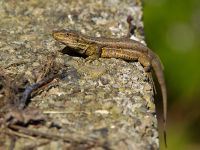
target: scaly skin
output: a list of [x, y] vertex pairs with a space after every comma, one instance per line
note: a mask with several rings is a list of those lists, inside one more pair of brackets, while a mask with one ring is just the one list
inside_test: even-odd
[[73, 49], [78, 53], [87, 55], [91, 59], [100, 58], [98, 57], [107, 58], [120, 58], [129, 61], [139, 61], [144, 67], [147, 72], [152, 67], [155, 73], [161, 89], [163, 101], [163, 109], [164, 129], [164, 133], [165, 143], [166, 141], [166, 130], [167, 108], [167, 93], [164, 76], [163, 72], [163, 68], [161, 62], [159, 58], [154, 52], [144, 45], [139, 42], [130, 39], [124, 38], [110, 38], [90, 37], [82, 34], [75, 31], [67, 30], [62, 30], [58, 31], [54, 31], [53, 34], [54, 39], [64, 44]]

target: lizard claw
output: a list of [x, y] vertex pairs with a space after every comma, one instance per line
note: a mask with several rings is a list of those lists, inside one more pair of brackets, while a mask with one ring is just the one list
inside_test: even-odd
[[98, 56], [94, 55], [90, 56], [89, 55], [86, 59], [87, 62], [91, 63], [95, 60], [98, 60], [100, 58]]

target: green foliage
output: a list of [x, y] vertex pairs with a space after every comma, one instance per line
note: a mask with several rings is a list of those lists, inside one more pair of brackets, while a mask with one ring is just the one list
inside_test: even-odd
[[[193, 137], [199, 137], [200, 131], [196, 125], [197, 120], [200, 120], [199, 104], [200, 90], [200, 42], [200, 1], [198, 0], [144, 0], [144, 19], [146, 40], [149, 47], [155, 51], [160, 57], [164, 65], [168, 91], [169, 113], [168, 117], [171, 122], [168, 122], [169, 130], [168, 138], [169, 140], [169, 149], [200, 149], [200, 139], [198, 138], [194, 139]], [[185, 126], [192, 126], [192, 128], [188, 128]]]
[[200, 9], [200, 0], [199, 3], [199, 8], [195, 0], [185, 1], [187, 0], [150, 0], [146, 1], [144, 8], [144, 17], [145, 29], [147, 40], [148, 46], [157, 52], [161, 58], [165, 67], [165, 72], [169, 90], [172, 97], [177, 99], [180, 97], [199, 94], [200, 90], [198, 86], [200, 83], [200, 71], [199, 67], [200, 61], [200, 44], [198, 43], [200, 36], [200, 31], [197, 27], [196, 29], [194, 25], [199, 23], [199, 19], [194, 16], [200, 16], [200, 11], [196, 11]]

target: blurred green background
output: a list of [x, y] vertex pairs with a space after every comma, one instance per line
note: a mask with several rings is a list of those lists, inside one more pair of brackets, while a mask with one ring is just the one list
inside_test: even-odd
[[[168, 121], [167, 125], [168, 141], [168, 150], [200, 150], [200, 0], [144, 0], [144, 13], [145, 35], [148, 46], [155, 51], [160, 56], [165, 68], [165, 74], [167, 82], [168, 96]], [[162, 143], [160, 148], [164, 149]]]

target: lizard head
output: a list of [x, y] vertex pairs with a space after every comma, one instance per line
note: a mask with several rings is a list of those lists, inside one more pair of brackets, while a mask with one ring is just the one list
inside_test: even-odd
[[70, 30], [60, 30], [58, 31], [53, 31], [52, 35], [53, 37], [53, 38], [69, 47], [74, 49], [79, 53], [83, 54], [84, 53], [87, 46], [85, 43], [85, 42], [82, 35], [81, 36], [78, 32]]

